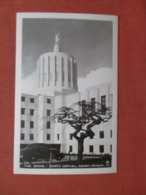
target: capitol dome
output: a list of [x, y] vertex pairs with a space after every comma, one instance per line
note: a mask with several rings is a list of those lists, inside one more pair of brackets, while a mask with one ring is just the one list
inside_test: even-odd
[[61, 51], [60, 42], [60, 36], [58, 33], [55, 37], [55, 40], [54, 51], [52, 52], [45, 53], [40, 56], [37, 63], [38, 64], [37, 68], [38, 72], [38, 86], [40, 91], [42, 91], [48, 95], [53, 95], [56, 93], [61, 93], [66, 94], [71, 93], [77, 91], [77, 64], [74, 57], [68, 54]]

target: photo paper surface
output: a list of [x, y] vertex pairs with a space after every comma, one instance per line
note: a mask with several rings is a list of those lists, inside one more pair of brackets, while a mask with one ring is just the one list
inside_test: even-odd
[[103, 15], [79, 14], [41, 13], [17, 13], [16, 50], [16, 72], [15, 105], [15, 123], [14, 158], [14, 173], [19, 174], [42, 174], [46, 175], [59, 174], [91, 174], [116, 173], [117, 169], [117, 50], [118, 24], [116, 16]]

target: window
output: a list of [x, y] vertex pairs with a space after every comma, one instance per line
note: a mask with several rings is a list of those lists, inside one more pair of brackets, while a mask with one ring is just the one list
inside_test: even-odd
[[41, 75], [40, 77], [41, 73], [40, 71], [41, 69], [41, 63], [39, 59], [38, 63], [38, 67], [39, 71], [37, 72], [39, 72], [38, 79], [39, 83], [39, 87], [41, 87]]
[[111, 92], [111, 107], [113, 107], [113, 94]]
[[50, 121], [47, 121], [47, 129], [50, 129]]
[[25, 134], [23, 133], [21, 133], [21, 140], [24, 140], [25, 138]]
[[47, 134], [47, 140], [50, 140], [51, 138], [50, 134]]
[[[77, 78], [77, 70], [75, 65], [73, 68], [73, 86], [76, 87], [77, 85], [76, 76]], [[73, 62], [74, 63], [76, 64], [76, 61], [74, 59]]]
[[60, 135], [58, 133], [57, 136], [57, 140], [59, 140]]
[[34, 98], [30, 98], [30, 102], [33, 103], [34, 103]]
[[110, 138], [112, 138], [112, 130], [110, 130]]
[[110, 145], [110, 152], [112, 152], [112, 145]]
[[34, 109], [30, 109], [30, 115], [34, 115]]
[[25, 101], [25, 97], [23, 96], [21, 97], [21, 101], [25, 102], [23, 101]]
[[24, 128], [25, 126], [25, 121], [23, 120], [21, 120], [21, 128]]
[[91, 100], [92, 112], [95, 112], [95, 98], [91, 98]]
[[90, 145], [89, 148], [89, 152], [92, 153], [94, 152], [93, 145]]
[[47, 99], [47, 103], [51, 104], [49, 103], [51, 103], [51, 99]]
[[104, 145], [100, 145], [99, 148], [99, 152], [102, 153], [104, 152]]
[[43, 56], [42, 59], [42, 76], [43, 74], [42, 79], [42, 88], [44, 85], [44, 74], [45, 76], [44, 70], [45, 60]]
[[30, 128], [34, 128], [34, 122], [32, 121], [30, 121]]
[[62, 57], [62, 86], [64, 86], [65, 79], [65, 75], [64, 70], [65, 72], [64, 67], [64, 59]]
[[47, 110], [47, 116], [50, 116], [51, 110]]
[[25, 114], [25, 108], [21, 108], [21, 113], [22, 115]]
[[72, 152], [73, 151], [73, 147], [71, 146], [69, 146], [69, 152]]
[[70, 60], [68, 60], [68, 80], [69, 88], [71, 85], [71, 67]]
[[102, 138], [104, 138], [104, 131], [100, 131], [99, 133], [99, 137]]
[[48, 57], [48, 87], [50, 84], [50, 57]]
[[86, 102], [86, 100], [82, 100], [82, 116], [85, 116], [86, 112], [85, 108]]
[[50, 71], [50, 81], [54, 80], [53, 79], [53, 75]]
[[70, 140], [74, 139], [73, 138], [73, 134], [70, 134]]
[[57, 79], [58, 81], [57, 75], [58, 77], [57, 68], [57, 57], [55, 55], [55, 86], [57, 83]]
[[105, 96], [101, 96], [101, 110], [102, 114], [105, 114], [106, 109], [105, 111], [106, 105], [106, 96], [104, 95]]
[[30, 140], [33, 140], [34, 139], [34, 135], [32, 134], [30, 134]]

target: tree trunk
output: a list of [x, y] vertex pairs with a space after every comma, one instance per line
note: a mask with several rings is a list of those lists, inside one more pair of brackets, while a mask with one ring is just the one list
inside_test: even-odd
[[81, 163], [82, 162], [83, 150], [83, 145], [84, 139], [80, 139], [82, 138], [78, 139], [78, 163]]

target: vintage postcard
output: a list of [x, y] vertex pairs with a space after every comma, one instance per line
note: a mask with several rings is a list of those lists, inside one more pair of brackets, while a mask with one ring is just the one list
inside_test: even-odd
[[104, 15], [80, 14], [40, 13], [18, 13], [17, 18], [16, 41], [16, 72], [15, 105], [15, 120], [14, 155], [14, 174], [89, 174], [116, 173], [117, 169], [117, 66], [118, 24], [118, 20], [117, 16]]

